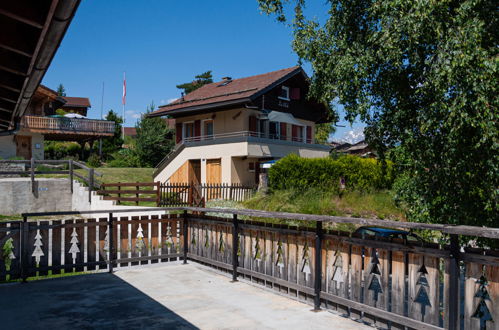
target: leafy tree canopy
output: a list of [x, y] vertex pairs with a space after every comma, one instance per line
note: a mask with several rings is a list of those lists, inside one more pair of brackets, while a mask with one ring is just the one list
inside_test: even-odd
[[58, 85], [57, 90], [57, 92], [56, 90], [58, 96], [66, 96], [66, 92], [64, 87], [62, 83]]
[[383, 151], [397, 146], [397, 152], [392, 153], [405, 173], [397, 186], [398, 199], [407, 205], [410, 219], [418, 221], [457, 224], [497, 226], [499, 185], [499, 148], [498, 81], [499, 61], [497, 0], [450, 0], [428, 1], [376, 0], [328, 0], [329, 11], [324, 23], [307, 18], [304, 12], [305, 0], [259, 0], [260, 7], [264, 12], [277, 15], [278, 20], [286, 21], [287, 5], [294, 5], [293, 29], [294, 33], [293, 48], [300, 58], [311, 63], [313, 70], [311, 95], [328, 103], [334, 101], [344, 106], [349, 121], [358, 116], [367, 123], [366, 134], [368, 140], [383, 157]]
[[185, 93], [186, 94], [187, 94], [201, 87], [206, 84], [213, 83], [212, 70], [196, 75], [194, 80], [192, 82], [180, 84], [175, 86], [179, 89], [183, 89]]
[[320, 143], [322, 144], [327, 142], [331, 134], [335, 133], [335, 128], [332, 123], [325, 123], [321, 124], [317, 124], [315, 127], [315, 139], [316, 143]]
[[142, 115], [140, 120], [136, 126], [137, 134], [135, 151], [139, 159], [142, 167], [151, 167], [155, 166], [171, 151], [174, 146], [173, 136], [174, 134], [173, 130], [169, 129], [164, 118], [156, 117], [148, 117], [148, 114], [155, 110], [155, 106], [153, 103], [146, 109], [146, 113]]
[[122, 133], [122, 125], [123, 121], [122, 117], [118, 116], [118, 114], [112, 110], [109, 111], [105, 118], [106, 120], [115, 122], [115, 128], [114, 135], [110, 137], [102, 138], [102, 154], [104, 159], [110, 159], [111, 154], [121, 149], [123, 144]]

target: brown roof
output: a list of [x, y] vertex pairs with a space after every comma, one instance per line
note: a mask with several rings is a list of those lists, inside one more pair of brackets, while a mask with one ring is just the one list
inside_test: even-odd
[[133, 137], [137, 135], [137, 132], [135, 127], [125, 127], [123, 128], [124, 130], [124, 135], [127, 136], [131, 136]]
[[91, 105], [89, 99], [86, 97], [69, 97], [63, 96], [62, 98], [66, 100], [66, 103], [63, 105], [66, 107], [83, 107], [87, 108], [92, 106]]
[[303, 71], [298, 65], [293, 67], [279, 70], [267, 73], [239, 79], [235, 79], [226, 84], [226, 80], [207, 84], [184, 96], [183, 100], [180, 98], [167, 105], [160, 106], [159, 109], [150, 114], [153, 116], [160, 116], [174, 110], [195, 108], [200, 106], [209, 108], [214, 107], [222, 103], [233, 103], [244, 102], [266, 90], [270, 87], [284, 79], [286, 79], [290, 76]]

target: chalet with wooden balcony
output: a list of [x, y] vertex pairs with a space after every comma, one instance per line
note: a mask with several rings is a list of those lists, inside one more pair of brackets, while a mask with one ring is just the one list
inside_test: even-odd
[[[87, 110], [90, 105], [88, 98], [61, 97], [53, 90], [41, 84], [32, 97], [29, 106], [20, 120], [19, 127], [16, 133], [8, 136], [0, 136], [0, 157], [7, 158], [15, 156], [26, 158], [44, 159], [44, 141], [48, 140], [63, 141], [74, 141], [81, 144], [90, 143], [100, 138], [114, 135], [115, 123], [111, 121], [88, 119], [82, 116], [87, 114]], [[64, 116], [55, 114], [57, 109], [62, 109], [69, 113]]]
[[161, 106], [149, 116], [167, 116], [176, 120], [176, 147], [157, 167], [154, 175], [156, 181], [176, 183], [182, 182], [213, 183], [231, 183], [254, 184], [258, 182], [261, 165], [294, 153], [304, 157], [328, 157], [331, 147], [315, 143], [315, 124], [328, 121], [328, 108], [324, 104], [307, 98], [309, 80], [302, 68], [298, 66], [240, 79], [225, 78], [221, 81], [206, 85], [167, 105]]

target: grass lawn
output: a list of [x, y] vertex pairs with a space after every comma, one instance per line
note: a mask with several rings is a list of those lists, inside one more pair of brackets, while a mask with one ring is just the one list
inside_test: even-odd
[[102, 168], [96, 168], [95, 170], [103, 174], [103, 176], [98, 178], [99, 181], [103, 183], [130, 182], [153, 182], [153, 177], [152, 177], [154, 169], [152, 168], [108, 168], [104, 167]]
[[[315, 189], [311, 189], [307, 191], [294, 191], [288, 190], [280, 191], [276, 191], [268, 195], [258, 194], [243, 203], [244, 207], [250, 209], [257, 209], [271, 211], [338, 216], [344, 216], [385, 219], [405, 221], [404, 211], [397, 207], [392, 199], [391, 192], [386, 190], [380, 191], [366, 192], [346, 191], [339, 195], [337, 193]], [[356, 227], [348, 224], [338, 224], [337, 229], [351, 231]]]

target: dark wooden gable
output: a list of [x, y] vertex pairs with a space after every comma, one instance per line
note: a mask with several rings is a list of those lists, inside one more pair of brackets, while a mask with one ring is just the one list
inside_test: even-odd
[[[256, 98], [252, 103], [260, 109], [290, 113], [297, 118], [306, 120], [310, 120], [319, 123], [327, 122], [329, 111], [326, 106], [313, 100], [308, 99], [307, 96], [309, 89], [309, 84], [304, 74], [298, 73], [285, 81], [272, 87], [272, 88]], [[279, 97], [282, 91], [282, 86], [289, 87], [289, 101]]]

